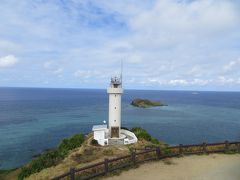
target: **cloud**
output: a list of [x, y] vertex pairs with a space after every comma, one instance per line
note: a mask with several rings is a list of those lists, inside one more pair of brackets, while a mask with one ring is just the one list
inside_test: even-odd
[[[47, 61], [43, 63], [43, 65], [44, 69], [48, 70], [46, 71], [52, 74], [58, 76], [56, 77], [61, 77], [62, 79], [62, 75], [64, 70], [61, 66], [60, 68], [59, 66], [56, 62], [52, 61]], [[46, 81], [48, 82], [47, 85], [49, 82], [50, 81], [46, 80], [42, 82], [47, 82]], [[45, 84], [47, 83], [43, 83]]]
[[44, 63], [43, 66], [44, 68], [49, 69], [53, 63], [52, 61], [48, 61]]
[[227, 72], [231, 71], [235, 68], [239, 68], [240, 64], [240, 58], [234, 61], [231, 61], [223, 67], [224, 71]]
[[86, 70], [88, 71], [84, 70], [78, 70], [74, 72], [74, 76], [77, 78], [82, 79], [86, 79], [93, 78], [93, 80], [103, 77], [106, 77], [108, 73], [109, 72], [105, 72], [105, 74], [100, 71], [92, 70]]
[[[178, 89], [184, 88], [195, 89], [201, 88], [206, 89], [226, 89], [240, 89], [238, 81], [240, 75], [238, 58], [240, 57], [240, 5], [237, 1], [221, 0], [189, 1], [185, 0], [153, 0], [149, 1], [139, 0], [128, 1], [128, 0], [115, 1], [111, 3], [107, 0], [92, 0], [80, 1], [76, 0], [62, 1], [32, 1], [26, 2], [13, 0], [2, 3], [0, 7], [1, 14], [0, 19], [0, 56], [7, 54], [13, 54], [20, 58], [22, 66], [17, 66], [14, 74], [29, 77], [28, 81], [9, 80], [10, 85], [22, 83], [29, 86], [48, 81], [48, 86], [77, 86], [82, 87], [82, 83], [77, 83], [81, 78], [86, 80], [85, 88], [94, 86], [101, 88], [107, 86], [110, 76], [119, 74], [120, 62], [123, 58], [124, 64], [125, 88]], [[11, 76], [11, 69], [0, 73], [6, 78]], [[20, 43], [21, 49], [16, 48]], [[42, 73], [43, 69], [47, 73]], [[63, 76], [58, 79], [58, 75]]]
[[13, 55], [6, 55], [8, 56], [0, 57], [0, 68], [9, 67], [14, 66], [18, 61], [18, 59]]
[[0, 47], [1, 51], [6, 52], [14, 51], [18, 51], [21, 50], [21, 46], [9, 40], [6, 40], [0, 39]]
[[158, 85], [172, 87], [178, 87], [182, 86], [183, 87], [192, 86], [192, 85], [201, 87], [209, 84], [212, 83], [212, 80], [197, 79], [198, 78], [190, 79], [177, 79], [163, 80], [154, 78], [150, 78], [146, 81], [141, 81], [141, 83], [143, 83], [147, 85], [150, 84], [155, 85], [153, 86]]
[[59, 68], [54, 70], [51, 72], [55, 75], [58, 75], [62, 73], [63, 72], [63, 68]]
[[228, 78], [224, 76], [219, 76], [218, 78], [218, 82], [222, 85], [231, 84], [236, 82], [238, 81], [232, 78]]
[[[145, 33], [147, 38], [150, 36], [161, 38], [162, 42], [167, 39], [170, 39], [173, 34], [175, 40], [176, 37], [181, 38], [185, 38], [188, 33], [192, 34], [205, 35], [220, 32], [231, 29], [237, 26], [236, 23], [239, 22], [239, 13], [237, 8], [235, 4], [230, 1], [223, 0], [221, 1], [216, 0], [206, 1], [194, 1], [190, 2], [178, 1], [158, 0], [152, 9], [148, 9], [142, 12], [141, 12], [130, 20], [130, 25], [136, 32], [140, 31]], [[159, 37], [159, 35], [162, 35], [165, 34], [165, 37]], [[173, 32], [179, 32], [174, 35]]]
[[204, 71], [202, 67], [198, 65], [196, 65], [190, 69], [186, 74], [187, 74], [191, 76], [197, 77], [201, 77], [203, 75]]
[[174, 80], [170, 80], [169, 83], [171, 85], [175, 85], [173, 86], [178, 85], [187, 85], [188, 83], [186, 80], [182, 79], [176, 79]]
[[197, 79], [193, 79], [193, 80], [190, 84], [194, 85], [203, 86], [208, 84], [211, 83], [211, 80]]

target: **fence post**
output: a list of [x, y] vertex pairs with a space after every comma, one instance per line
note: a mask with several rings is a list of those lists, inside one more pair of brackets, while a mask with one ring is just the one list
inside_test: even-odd
[[229, 142], [227, 141], [225, 141], [225, 151], [226, 153], [229, 149]]
[[240, 143], [238, 143], [236, 144], [237, 148], [237, 150], [240, 154]]
[[184, 145], [180, 144], [179, 145], [179, 154], [182, 155], [183, 151], [182, 146]]
[[106, 175], [109, 171], [108, 160], [109, 159], [105, 158], [104, 163], [104, 169]]
[[202, 145], [203, 149], [203, 153], [207, 153], [206, 145], [205, 141]]
[[70, 180], [75, 180], [75, 168], [70, 168]]
[[133, 165], [137, 164], [136, 163], [136, 154], [137, 153], [133, 152], [131, 154]]
[[160, 147], [157, 147], [156, 149], [157, 159], [160, 159], [161, 157], [161, 152]]

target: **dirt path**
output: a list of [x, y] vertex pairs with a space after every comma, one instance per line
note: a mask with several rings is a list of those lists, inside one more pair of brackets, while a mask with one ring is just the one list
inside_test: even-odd
[[170, 159], [164, 162], [162, 161], [155, 162], [143, 164], [138, 168], [123, 172], [118, 176], [110, 177], [106, 179], [113, 180], [123, 180], [121, 179], [128, 180], [240, 180], [240, 154], [231, 155], [217, 154], [213, 154], [211, 155], [193, 156], [189, 156], [181, 158], [176, 158]]

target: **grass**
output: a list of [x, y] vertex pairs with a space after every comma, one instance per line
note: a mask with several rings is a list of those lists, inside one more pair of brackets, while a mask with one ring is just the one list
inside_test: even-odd
[[[116, 146], [110, 146], [102, 147], [96, 144], [92, 139], [92, 135], [86, 138], [82, 134], [78, 134], [67, 139], [62, 140], [56, 149], [47, 151], [43, 153], [39, 156], [34, 159], [27, 165], [22, 168], [20, 174], [19, 172], [18, 179], [20, 180], [33, 174], [41, 171], [46, 168], [66, 163], [66, 159], [69, 160], [66, 167], [69, 167], [71, 160], [72, 160], [78, 164], [78, 168], [94, 162], [97, 160], [102, 162], [103, 158], [108, 158], [122, 156], [127, 154], [135, 148], [141, 148], [146, 146], [161, 147], [161, 152], [165, 155], [170, 155], [178, 152], [179, 148], [170, 149], [167, 144], [160, 142], [155, 138], [154, 138], [144, 129], [139, 127], [135, 127], [130, 130], [136, 135], [139, 140], [138, 143], [120, 147]], [[50, 171], [44, 172], [40, 175], [44, 177], [52, 177], [52, 168]], [[197, 151], [200, 147], [191, 147], [193, 148], [183, 149], [185, 152], [190, 151]], [[76, 153], [72, 150], [81, 146], [81, 151]], [[0, 171], [0, 180], [3, 173], [3, 175], [7, 174], [7, 171]], [[224, 147], [224, 146], [214, 146], [210, 149], [216, 149]], [[150, 157], [156, 155], [155, 152], [145, 155]], [[64, 165], [62, 170], [56, 172], [63, 172], [67, 171]], [[139, 156], [139, 159], [145, 159], [149, 157]], [[121, 170], [117, 170], [119, 171], [113, 172], [113, 174], [121, 172]], [[125, 169], [132, 169], [131, 165]], [[58, 175], [53, 172], [54, 176]], [[77, 166], [73, 162], [73, 166]], [[35, 178], [39, 176], [37, 173]], [[230, 150], [229, 154], [233, 153]], [[94, 173], [89, 171], [88, 173]]]
[[13, 170], [0, 170], [0, 174], [6, 174], [12, 171]]
[[143, 139], [157, 145], [160, 144], [158, 139], [154, 138], [144, 129], [140, 127], [134, 127], [136, 128], [132, 128], [131, 131], [135, 134], [138, 139]]
[[107, 149], [103, 150], [103, 155], [108, 156], [110, 156], [114, 154], [113, 150], [111, 149]]
[[11, 172], [15, 170], [15, 169], [11, 170], [0, 170], [0, 180], [6, 175]]
[[[37, 156], [26, 165], [18, 169], [16, 175], [19, 180], [21, 180], [31, 175], [39, 172], [47, 168], [55, 166], [61, 164], [63, 159], [68, 156], [70, 151], [81, 146], [85, 139], [84, 134], [78, 134], [68, 138], [62, 140], [56, 149], [48, 150]], [[84, 147], [82, 154], [75, 154], [71, 157], [77, 162], [81, 163], [88, 163], [98, 158], [103, 155], [106, 156], [114, 156], [115, 154], [119, 154], [123, 155], [129, 151], [123, 152], [123, 148], [117, 149], [119, 148], [109, 147], [102, 148], [93, 140], [88, 141], [90, 146]], [[133, 128], [132, 131], [136, 132], [139, 139], [146, 140], [142, 142], [147, 142], [151, 144], [159, 144], [159, 141], [151, 136], [147, 131], [141, 128]], [[5, 176], [13, 172], [7, 171], [3, 171], [3, 169], [0, 173], [0, 179]]]
[[39, 172], [43, 169], [53, 166], [59, 163], [60, 161], [64, 159], [64, 158], [69, 152], [71, 150], [81, 146], [85, 139], [83, 134], [77, 134], [67, 139], [63, 139], [61, 143], [59, 145], [57, 149], [53, 150], [47, 151], [43, 153], [34, 159], [27, 165], [22, 168], [21, 167], [21, 172], [19, 173], [18, 178], [19, 180], [23, 180], [24, 178], [29, 176], [32, 174]]

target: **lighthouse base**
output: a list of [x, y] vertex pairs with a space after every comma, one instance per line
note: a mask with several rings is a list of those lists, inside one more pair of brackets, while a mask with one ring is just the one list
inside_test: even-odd
[[118, 138], [114, 137], [115, 138], [110, 138], [109, 128], [108, 130], [106, 126], [104, 126], [104, 129], [102, 125], [101, 125], [97, 125], [99, 126], [94, 126], [93, 129], [94, 135], [94, 139], [98, 141], [99, 144], [103, 146], [108, 145], [124, 145], [136, 143], [138, 140], [134, 133], [133, 133], [130, 131], [124, 129], [120, 129], [120, 134]]
[[120, 132], [120, 137], [118, 138], [109, 138], [108, 141], [108, 145], [123, 144], [124, 144], [124, 139], [126, 139], [126, 135], [125, 134], [121, 134]]

